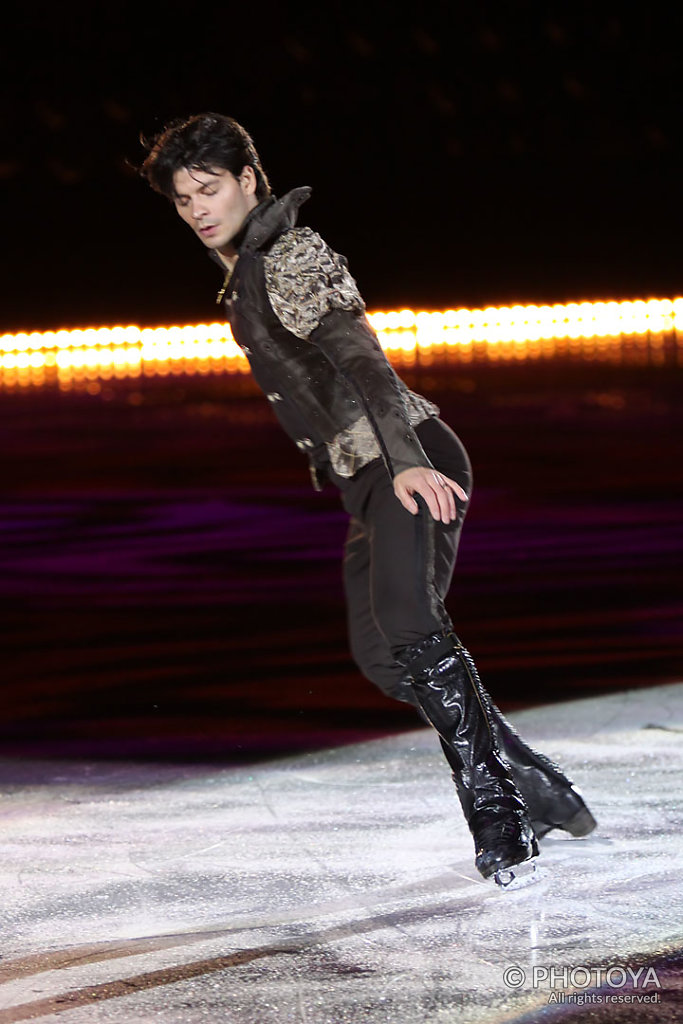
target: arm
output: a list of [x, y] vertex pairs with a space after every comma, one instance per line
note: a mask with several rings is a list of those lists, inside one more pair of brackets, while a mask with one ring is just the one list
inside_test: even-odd
[[387, 469], [394, 481], [395, 493], [406, 509], [415, 515], [419, 508], [411, 495], [420, 493], [434, 517], [447, 522], [456, 515], [451, 487], [466, 501], [466, 496], [457, 484], [436, 473], [410, 422], [401, 386], [364, 315], [364, 303], [342, 257], [332, 251], [316, 233], [304, 227], [287, 233], [275, 245], [265, 263], [267, 291], [277, 316], [288, 330], [318, 346], [335, 368], [350, 384], [374, 433]]
[[362, 410], [371, 425], [388, 471], [392, 478], [405, 469], [418, 466], [431, 467], [431, 463], [423, 449], [409, 419], [401, 388], [398, 381], [365, 317], [346, 310], [334, 310], [324, 316], [310, 336], [310, 341], [317, 346], [353, 389]]

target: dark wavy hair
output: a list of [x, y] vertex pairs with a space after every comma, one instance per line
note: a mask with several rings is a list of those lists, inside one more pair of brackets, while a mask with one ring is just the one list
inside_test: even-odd
[[171, 199], [176, 196], [173, 181], [175, 172], [184, 168], [210, 173], [216, 169], [227, 170], [237, 178], [245, 166], [251, 166], [255, 172], [257, 184], [256, 195], [259, 202], [271, 194], [270, 185], [251, 137], [241, 125], [230, 117], [215, 113], [202, 113], [186, 119], [180, 119], [172, 122], [150, 142], [141, 140], [149, 152], [140, 169], [140, 173], [149, 183], [153, 189]]

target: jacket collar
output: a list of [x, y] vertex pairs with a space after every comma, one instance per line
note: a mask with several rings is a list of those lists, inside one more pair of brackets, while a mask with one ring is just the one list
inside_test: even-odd
[[[279, 199], [271, 195], [250, 212], [240, 232], [234, 239], [233, 243], [239, 255], [248, 252], [254, 252], [261, 248], [269, 241], [294, 225], [297, 220], [299, 208], [310, 197], [312, 189], [306, 185], [292, 190]], [[224, 267], [219, 255], [213, 250], [209, 250], [209, 255], [219, 266]]]

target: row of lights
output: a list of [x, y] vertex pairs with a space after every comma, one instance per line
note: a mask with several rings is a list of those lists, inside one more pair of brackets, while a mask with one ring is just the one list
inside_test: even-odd
[[[625, 338], [647, 339], [656, 345], [665, 337], [683, 331], [683, 298], [661, 299], [500, 307], [472, 310], [374, 312], [368, 317], [391, 361], [401, 364], [411, 363], [420, 357], [431, 363], [449, 355], [468, 362], [475, 355], [493, 360], [535, 358], [568, 352], [580, 355], [584, 348], [589, 354], [597, 348], [622, 345]], [[47, 379], [69, 380], [75, 377], [101, 378], [177, 373], [248, 373], [249, 366], [225, 323], [148, 328], [121, 326], [0, 335], [0, 367], [5, 385], [42, 383]]]

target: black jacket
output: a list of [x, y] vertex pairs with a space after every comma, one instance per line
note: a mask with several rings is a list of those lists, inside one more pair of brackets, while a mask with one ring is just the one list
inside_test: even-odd
[[252, 211], [235, 243], [239, 256], [232, 276], [224, 283], [224, 303], [234, 338], [247, 357], [256, 380], [271, 402], [274, 412], [287, 433], [309, 457], [314, 483], [318, 489], [329, 466], [341, 477], [352, 477], [362, 466], [381, 456], [391, 476], [411, 466], [432, 466], [415, 433], [414, 425], [439, 412], [436, 406], [407, 389], [391, 368], [364, 314], [364, 304], [343, 260], [311, 229], [294, 227], [300, 205], [310, 196], [310, 188], [298, 188], [278, 200], [271, 196]]

